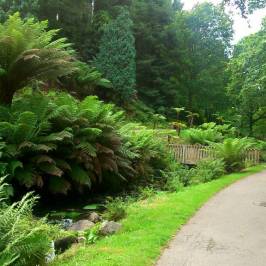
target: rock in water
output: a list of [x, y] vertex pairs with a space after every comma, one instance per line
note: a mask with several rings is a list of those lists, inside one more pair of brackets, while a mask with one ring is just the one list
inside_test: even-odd
[[118, 223], [112, 221], [108, 222], [110, 221], [105, 221], [101, 226], [100, 230], [100, 234], [105, 235], [103, 236], [111, 235], [116, 233], [121, 229], [122, 225]]
[[69, 228], [68, 230], [75, 231], [83, 231], [91, 229], [95, 224], [92, 222], [88, 220], [81, 220], [75, 223], [70, 227]]

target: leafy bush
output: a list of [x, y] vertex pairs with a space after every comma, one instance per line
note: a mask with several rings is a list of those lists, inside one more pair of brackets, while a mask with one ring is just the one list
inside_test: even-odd
[[122, 198], [116, 197], [118, 198], [110, 198], [107, 202], [105, 206], [106, 208], [106, 210], [103, 216], [106, 219], [110, 221], [118, 221], [126, 217], [126, 209], [125, 204]]
[[210, 143], [223, 141], [224, 138], [230, 137], [234, 137], [236, 133], [236, 129], [230, 125], [225, 124], [223, 125], [218, 125], [212, 122], [213, 123], [205, 123], [200, 126], [197, 128], [192, 128], [185, 130], [184, 129], [181, 133], [181, 137], [184, 141], [185, 143], [192, 144], [196, 144], [209, 145]]
[[169, 158], [170, 154], [165, 144], [157, 134], [155, 130], [152, 130], [138, 124], [132, 123], [128, 123], [123, 126], [119, 129], [119, 133], [123, 136], [124, 140], [124, 148], [127, 154], [133, 162], [133, 167], [138, 174], [138, 176], [144, 177], [148, 177], [163, 169], [168, 168], [170, 163]]
[[51, 234], [54, 234], [55, 229], [45, 224], [44, 220], [37, 220], [32, 215], [32, 209], [36, 202], [36, 198], [32, 194], [28, 194], [19, 202], [9, 205], [6, 204], [6, 190], [5, 188], [7, 185], [3, 183], [3, 178], [0, 181], [0, 265], [25, 266], [45, 265], [45, 258], [51, 247]]
[[206, 130], [211, 129], [218, 132], [222, 134], [223, 137], [235, 137], [236, 135], [236, 128], [231, 126], [230, 124], [226, 124], [218, 125], [216, 123], [212, 122], [208, 123], [206, 123], [202, 124], [199, 128]]
[[138, 193], [139, 194], [138, 197], [140, 200], [143, 200], [151, 198], [156, 195], [156, 190], [154, 188], [150, 187], [140, 187]]
[[245, 152], [255, 144], [252, 141], [247, 138], [241, 138], [243, 139], [235, 138], [227, 138], [229, 139], [225, 139], [222, 143], [217, 143], [213, 144], [217, 157], [221, 159], [225, 162], [225, 167], [227, 172], [238, 171], [244, 168], [245, 167], [244, 158]]
[[106, 182], [113, 183], [131, 181], [135, 176], [144, 177], [155, 174], [157, 170], [167, 168], [168, 164], [166, 159], [167, 151], [162, 142], [154, 135], [154, 131], [138, 125], [125, 123], [123, 112], [118, 112], [113, 105], [103, 103], [95, 97], [87, 97], [81, 102], [66, 93], [51, 92], [47, 95], [36, 92], [27, 91], [15, 99], [10, 107], [0, 106], [0, 172], [10, 175], [9, 182], [13, 184], [19, 184], [28, 188], [35, 188], [44, 189], [54, 193], [61, 193], [66, 194], [72, 189], [81, 192], [86, 188]]
[[100, 237], [100, 224], [95, 225], [92, 229], [91, 227], [91, 229], [84, 232], [84, 236], [86, 239], [86, 243], [89, 244], [94, 244]]
[[189, 168], [185, 166], [174, 163], [176, 164], [172, 164], [171, 167], [170, 171], [163, 171], [162, 174], [165, 178], [166, 180], [165, 189], [172, 192], [177, 192], [185, 186], [186, 186], [190, 185], [190, 181], [191, 177]]
[[189, 185], [202, 183], [211, 181], [221, 176], [225, 173], [225, 165], [223, 161], [219, 159], [215, 160], [210, 160], [206, 159], [201, 161], [200, 161], [196, 167], [190, 169], [184, 166], [176, 165], [175, 169], [171, 172], [163, 173], [167, 179], [165, 189], [172, 192], [177, 192], [185, 186], [189, 186]]
[[221, 133], [216, 131], [216, 130], [211, 129], [191, 128], [189, 129], [188, 129], [181, 131], [180, 135], [181, 139], [183, 139], [185, 143], [192, 144], [197, 144], [208, 145], [212, 142], [220, 142], [223, 138], [222, 134]]
[[225, 172], [225, 163], [220, 159], [215, 160], [205, 159], [206, 160], [201, 160], [198, 164], [196, 168], [190, 170], [191, 172], [191, 184], [195, 184], [208, 182], [218, 178], [222, 176]]

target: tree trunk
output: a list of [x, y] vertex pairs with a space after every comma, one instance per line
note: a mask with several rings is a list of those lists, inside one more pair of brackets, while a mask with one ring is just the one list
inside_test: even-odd
[[11, 91], [13, 90], [9, 90], [7, 91], [0, 91], [0, 104], [2, 104], [10, 106], [12, 103], [13, 98], [14, 94], [15, 93]]
[[253, 125], [254, 123], [253, 118], [253, 114], [251, 111], [249, 114], [249, 136], [253, 136]]

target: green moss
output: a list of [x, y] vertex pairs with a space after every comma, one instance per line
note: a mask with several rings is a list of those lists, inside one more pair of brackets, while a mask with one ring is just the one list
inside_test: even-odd
[[190, 187], [178, 193], [162, 193], [147, 201], [143, 201], [132, 204], [129, 208], [127, 217], [123, 222], [123, 229], [119, 234], [100, 240], [94, 245], [85, 247], [73, 248], [59, 258], [54, 264], [54, 266], [73, 266], [77, 265], [90, 266], [136, 266], [153, 265], [163, 249], [171, 238], [181, 226], [187, 222], [204, 203], [220, 190], [242, 178], [265, 169], [266, 165], [260, 165], [248, 169], [242, 172], [224, 176], [217, 180], [211, 182]]

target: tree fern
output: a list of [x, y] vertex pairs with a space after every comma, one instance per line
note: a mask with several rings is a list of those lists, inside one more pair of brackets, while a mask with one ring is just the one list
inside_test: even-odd
[[54, 40], [57, 34], [58, 30], [48, 30], [48, 22], [35, 22], [32, 18], [25, 21], [21, 19], [18, 13], [8, 18], [7, 21], [0, 25], [0, 64], [1, 68], [0, 83], [0, 101], [5, 104], [11, 104], [14, 95], [16, 91], [25, 87], [35, 80], [49, 80], [66, 75], [74, 71], [75, 69], [71, 61], [73, 60], [72, 56], [73, 52], [70, 48], [70, 45], [66, 43], [66, 39], [60, 39]]
[[223, 143], [219, 143], [213, 144], [214, 149], [218, 157], [224, 160], [226, 166], [226, 170], [229, 171], [240, 170], [245, 167], [244, 166], [244, 156], [246, 151], [254, 145], [254, 143], [247, 138], [237, 139], [239, 138], [228, 138], [223, 141]]

